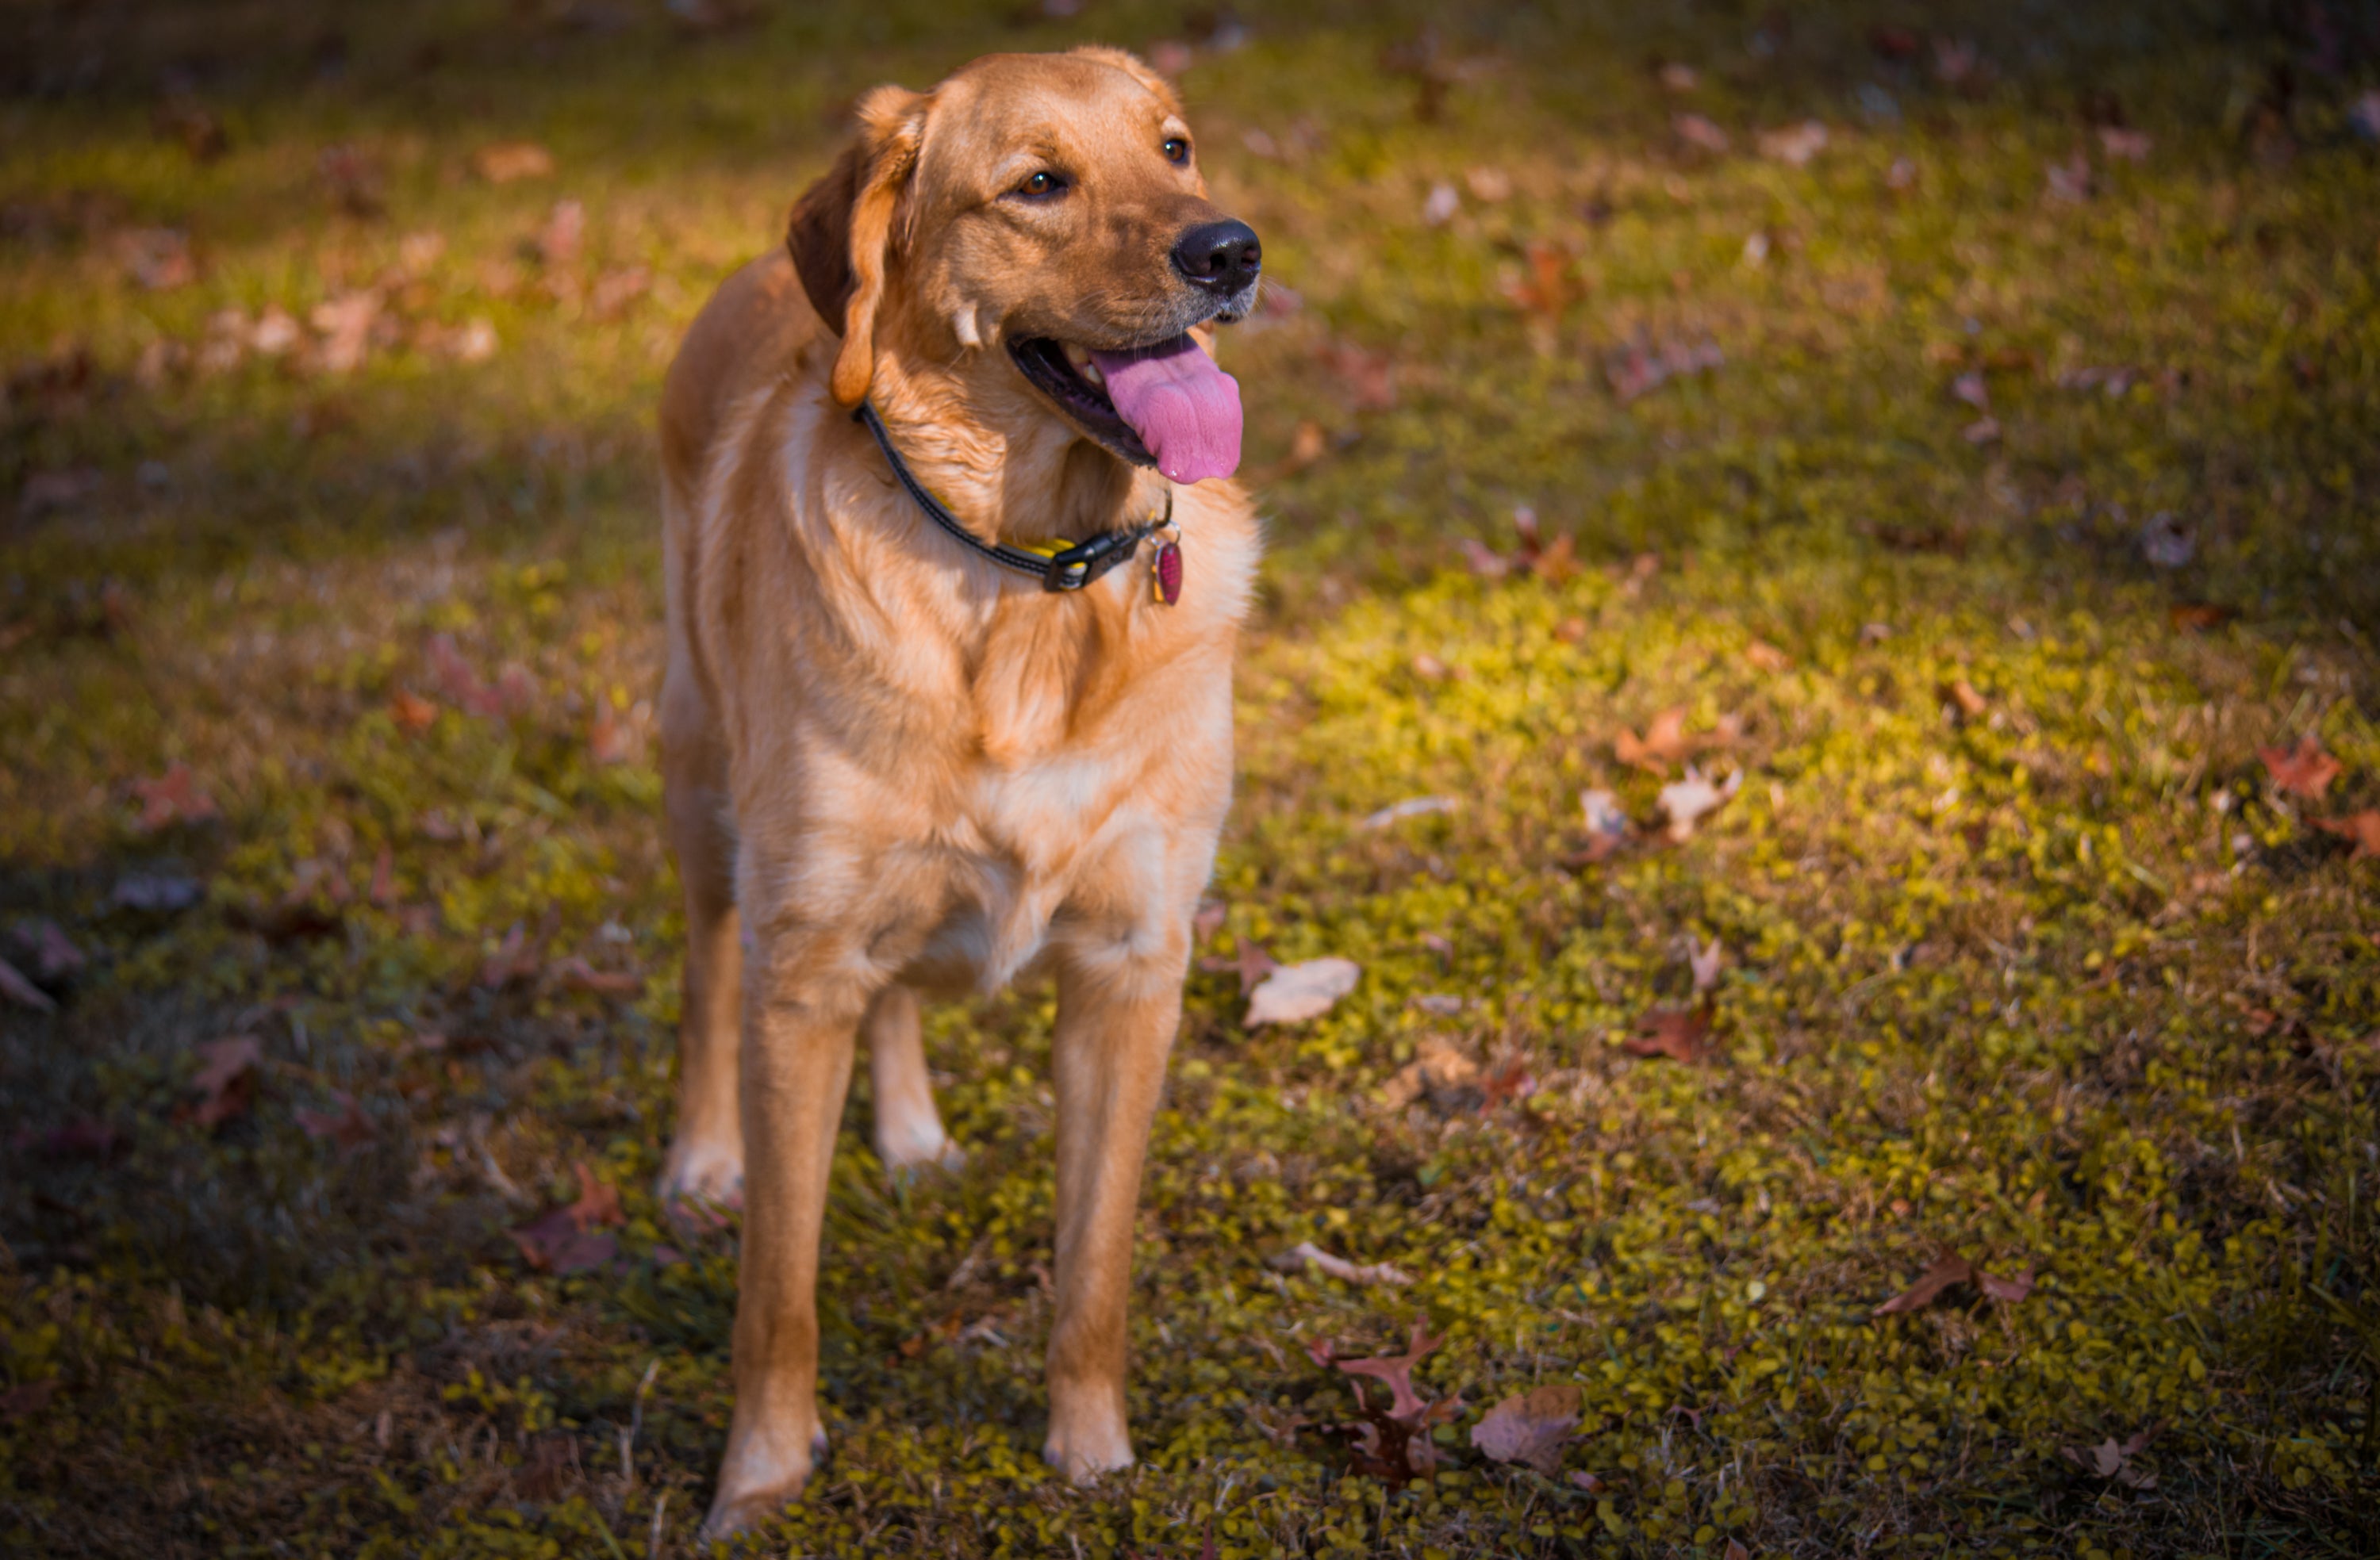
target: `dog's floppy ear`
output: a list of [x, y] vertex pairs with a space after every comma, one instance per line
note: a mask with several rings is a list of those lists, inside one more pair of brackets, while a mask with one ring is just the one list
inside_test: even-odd
[[839, 405], [856, 405], [868, 393], [873, 372], [873, 331], [882, 295], [896, 207], [917, 161], [926, 98], [891, 85], [869, 91], [856, 106], [861, 133], [830, 170], [795, 202], [788, 228], [787, 247], [807, 296], [825, 322], [844, 338], [831, 378], [831, 390]]

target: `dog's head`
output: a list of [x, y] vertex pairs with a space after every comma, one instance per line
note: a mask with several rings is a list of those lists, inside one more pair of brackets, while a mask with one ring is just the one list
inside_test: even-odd
[[1230, 473], [1239, 460], [1239, 392], [1189, 332], [1242, 318], [1254, 304], [1261, 265], [1257, 235], [1208, 202], [1194, 140], [1172, 88], [1129, 54], [1088, 47], [1062, 54], [986, 56], [924, 93], [879, 87], [858, 103], [859, 138], [795, 207], [787, 242], [808, 297], [843, 339], [831, 381], [836, 401], [853, 406], [868, 394], [880, 352], [893, 348], [954, 360], [970, 356], [996, 362], [1015, 393], [1123, 458], [1187, 482]]

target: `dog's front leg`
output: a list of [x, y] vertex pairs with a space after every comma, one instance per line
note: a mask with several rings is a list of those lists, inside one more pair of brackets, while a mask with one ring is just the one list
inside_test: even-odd
[[810, 937], [779, 937], [759, 951], [746, 983], [739, 1104], [746, 1151], [745, 1204], [737, 1308], [733, 1342], [734, 1411], [714, 1502], [702, 1531], [708, 1540], [742, 1530], [799, 1495], [826, 1444], [815, 1397], [818, 1338], [815, 1300], [820, 1235], [836, 1133], [853, 1064], [856, 1027], [872, 994], [832, 950]]
[[1126, 1422], [1126, 1303], [1130, 1283], [1135, 1215], [1146, 1146], [1169, 1052], [1179, 1023], [1187, 943], [1186, 927], [1167, 937], [1162, 956], [1075, 957], [1061, 963], [1053, 1062], [1057, 1090], [1056, 1307], [1047, 1361], [1050, 1420], [1044, 1457], [1077, 1482], [1134, 1461]]

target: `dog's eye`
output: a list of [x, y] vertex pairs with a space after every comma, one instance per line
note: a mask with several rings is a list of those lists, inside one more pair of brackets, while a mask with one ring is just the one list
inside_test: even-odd
[[1067, 187], [1065, 179], [1062, 175], [1044, 170], [1034, 173], [1017, 187], [1014, 193], [1025, 198], [1037, 200], [1049, 198], [1061, 193]]
[[1168, 160], [1179, 165], [1187, 163], [1191, 150], [1189, 142], [1184, 138], [1175, 137], [1167, 139], [1162, 144], [1161, 151]]

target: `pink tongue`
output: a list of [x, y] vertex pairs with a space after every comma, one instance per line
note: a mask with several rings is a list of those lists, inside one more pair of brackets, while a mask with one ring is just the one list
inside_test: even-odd
[[1236, 381], [1220, 369], [1187, 334], [1160, 345], [1125, 353], [1092, 352], [1119, 416], [1141, 436], [1164, 476], [1187, 484], [1232, 474], [1240, 461], [1243, 414]]

